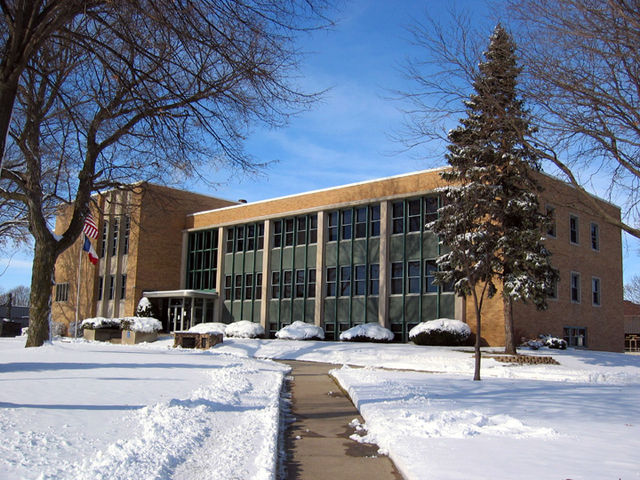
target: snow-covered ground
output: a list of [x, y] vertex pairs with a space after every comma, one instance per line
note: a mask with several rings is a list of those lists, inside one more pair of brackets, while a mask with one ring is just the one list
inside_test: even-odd
[[58, 341], [39, 349], [23, 349], [24, 339], [0, 339], [0, 479], [197, 479], [201, 478], [248, 479], [275, 478], [279, 394], [287, 368], [268, 359], [296, 359], [350, 365], [333, 370], [333, 375], [350, 394], [366, 420], [359, 430], [389, 454], [408, 479], [488, 478], [497, 479], [640, 479], [640, 356], [574, 350], [526, 352], [537, 355], [552, 355], [561, 365], [512, 366], [487, 358], [483, 360], [482, 382], [472, 382], [473, 360], [471, 352], [453, 348], [307, 341], [225, 339], [224, 343], [208, 351], [172, 349], [170, 340], [135, 346]]

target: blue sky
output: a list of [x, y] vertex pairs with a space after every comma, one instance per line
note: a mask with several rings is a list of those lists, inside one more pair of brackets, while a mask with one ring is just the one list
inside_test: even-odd
[[[402, 152], [402, 146], [391, 139], [390, 134], [400, 130], [402, 122], [401, 104], [390, 99], [393, 89], [408, 90], [412, 88], [401, 72], [401, 65], [407, 57], [420, 54], [410, 43], [410, 35], [406, 29], [416, 19], [425, 19], [425, 12], [432, 16], [445, 18], [451, 2], [438, 0], [392, 2], [381, 0], [357, 0], [344, 3], [337, 14], [337, 25], [332, 30], [312, 33], [301, 40], [301, 48], [308, 53], [297, 81], [307, 91], [329, 90], [313, 109], [293, 119], [288, 127], [278, 130], [255, 128], [247, 139], [246, 149], [260, 162], [273, 162], [261, 174], [252, 176], [224, 170], [212, 171], [210, 179], [220, 184], [216, 191], [197, 185], [196, 190], [211, 195], [234, 200], [241, 198], [252, 201], [409, 172], [443, 165], [445, 160], [424, 159], [424, 151]], [[0, 252], [0, 288], [7, 290], [18, 285], [29, 285], [31, 265], [29, 252]], [[625, 238], [623, 245], [625, 279], [640, 272], [638, 257], [640, 242]], [[457, 1], [459, 9], [473, 8], [473, 19], [486, 24], [488, 37], [495, 22], [490, 11], [482, 1]], [[435, 145], [435, 152], [443, 147]]]

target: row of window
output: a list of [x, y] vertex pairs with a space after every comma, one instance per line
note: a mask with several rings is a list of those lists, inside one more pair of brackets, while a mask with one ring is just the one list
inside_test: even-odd
[[397, 201], [392, 203], [391, 213], [392, 223], [392, 234], [419, 232], [424, 230], [427, 224], [437, 219], [439, 203], [439, 198], [435, 196], [421, 198]]
[[106, 300], [112, 300], [116, 299], [116, 293], [120, 293], [117, 299], [122, 300], [126, 299], [126, 291], [127, 275], [123, 273], [120, 277], [118, 292], [116, 292], [116, 283], [117, 275], [111, 275], [107, 276], [107, 289], [105, 293], [105, 279], [102, 275], [98, 277], [98, 301], [101, 301], [106, 294]]
[[[69, 299], [69, 283], [59, 283], [55, 285], [55, 302], [67, 302]], [[108, 281], [108, 288], [106, 297], [108, 300], [112, 300], [116, 298], [116, 283], [117, 275], [111, 275], [107, 277]], [[119, 295], [118, 299], [123, 301], [126, 297], [126, 292], [127, 274], [120, 275], [120, 282], [118, 287]], [[98, 276], [98, 299], [99, 301], [103, 300], [105, 283], [103, 276]]]
[[[571, 286], [570, 293], [572, 303], [581, 303], [582, 300], [581, 295], [581, 277], [580, 273], [572, 272], [571, 275]], [[593, 306], [601, 306], [601, 280], [597, 277], [591, 277], [591, 300]]]
[[369, 205], [360, 207], [344, 209], [337, 211], [329, 212], [327, 216], [327, 241], [350, 240], [353, 238], [365, 238], [367, 234], [371, 237], [378, 237], [380, 234], [380, 205]]
[[[575, 215], [569, 215], [569, 239], [571, 244], [578, 245], [580, 244], [580, 237], [579, 218]], [[593, 251], [600, 251], [600, 239], [599, 224], [591, 222], [589, 227], [590, 239], [590, 244]], [[552, 220], [552, 221], [547, 231], [548, 236], [555, 238], [557, 234], [555, 214], [555, 208], [547, 205], [547, 214]]]
[[244, 273], [246, 274], [225, 275], [224, 296], [224, 300], [260, 300], [262, 297], [262, 273]]
[[361, 265], [334, 267], [327, 267], [326, 294], [327, 297], [343, 296], [362, 296], [366, 295], [375, 296], [379, 294], [379, 263], [368, 264], [368, 270], [366, 265]]
[[273, 247], [276, 248], [292, 246], [299, 246], [317, 243], [317, 231], [318, 227], [317, 214], [310, 214], [290, 218], [275, 220], [273, 222]]
[[[111, 221], [103, 220], [102, 238], [100, 252], [100, 258], [104, 258], [108, 250], [111, 256], [115, 256], [119, 253], [127, 256], [129, 247], [130, 225], [130, 217], [126, 215], [122, 217], [114, 217]], [[122, 239], [120, 239], [120, 233], [121, 219], [123, 226]], [[119, 245], [122, 251], [118, 252]], [[120, 240], [122, 240], [122, 245], [120, 245]]]
[[234, 227], [227, 228], [226, 247], [226, 253], [243, 252], [261, 250], [264, 248], [264, 223], [242, 225]]

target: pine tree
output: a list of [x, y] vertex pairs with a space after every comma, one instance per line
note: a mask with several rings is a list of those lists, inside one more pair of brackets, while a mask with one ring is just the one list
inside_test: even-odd
[[505, 331], [513, 346], [512, 300], [530, 300], [540, 307], [545, 307], [544, 298], [550, 283], [557, 275], [549, 264], [549, 253], [541, 242], [546, 218], [539, 213], [536, 193], [540, 190], [530, 171], [539, 169], [538, 160], [533, 152], [525, 147], [519, 139], [531, 132], [528, 115], [516, 94], [517, 77], [520, 71], [516, 63], [514, 43], [506, 30], [499, 24], [491, 36], [490, 43], [473, 84], [474, 92], [465, 104], [467, 114], [458, 127], [450, 132], [447, 159], [452, 168], [442, 173], [442, 178], [454, 186], [443, 188], [445, 201], [437, 221], [431, 226], [450, 250], [438, 259], [440, 270], [436, 277], [440, 283], [453, 283], [455, 291], [460, 295], [473, 297], [476, 317], [476, 364], [474, 380], [480, 380], [480, 353], [482, 306], [485, 298], [491, 298], [499, 291], [496, 282], [502, 283], [502, 293], [505, 306]]

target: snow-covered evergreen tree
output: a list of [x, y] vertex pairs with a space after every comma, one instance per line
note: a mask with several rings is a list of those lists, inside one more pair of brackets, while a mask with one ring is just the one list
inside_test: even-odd
[[442, 178], [454, 185], [443, 189], [444, 201], [438, 220], [431, 226], [449, 249], [438, 261], [441, 270], [436, 276], [440, 282], [452, 283], [457, 294], [473, 297], [476, 317], [476, 364], [475, 381], [480, 379], [481, 312], [484, 299], [493, 297], [498, 291], [497, 282], [502, 282], [505, 307], [505, 330], [513, 346], [512, 300], [529, 300], [544, 308], [545, 293], [556, 274], [549, 264], [549, 253], [542, 244], [545, 217], [540, 213], [536, 193], [540, 189], [530, 172], [539, 168], [535, 154], [521, 143], [520, 139], [531, 130], [527, 113], [516, 93], [516, 84], [519, 71], [515, 56], [515, 46], [507, 31], [499, 24], [491, 36], [490, 43], [473, 84], [474, 92], [466, 103], [467, 118], [461, 119], [459, 126], [450, 132], [447, 159], [452, 169], [442, 173]]
[[153, 307], [149, 299], [143, 296], [140, 300], [137, 306], [136, 311], [136, 317], [153, 317]]

